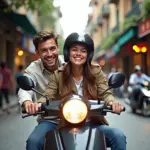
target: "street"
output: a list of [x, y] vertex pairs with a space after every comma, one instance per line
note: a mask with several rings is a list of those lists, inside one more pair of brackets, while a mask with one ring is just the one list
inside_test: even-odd
[[[132, 114], [129, 107], [125, 105], [126, 107], [126, 112], [122, 113], [121, 115], [109, 114], [108, 114], [106, 118], [107, 118], [111, 126], [119, 128], [124, 132], [127, 138], [127, 150], [149, 150], [150, 142], [149, 144], [150, 134], [150, 119], [139, 115]], [[0, 116], [0, 150], [24, 150], [25, 146], [26, 140], [34, 128], [36, 124], [36, 118], [34, 117], [29, 117], [25, 119], [21, 119], [21, 113], [18, 112], [18, 109], [19, 108], [15, 107], [11, 109], [11, 114], [5, 114], [2, 116]], [[17, 101], [15, 97], [11, 95], [12, 104], [16, 103]], [[123, 104], [123, 100], [119, 100], [122, 102]]]

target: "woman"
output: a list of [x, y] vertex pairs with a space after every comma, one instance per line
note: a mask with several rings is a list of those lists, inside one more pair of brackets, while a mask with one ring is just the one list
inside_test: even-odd
[[[62, 99], [68, 96], [73, 94], [77, 94], [83, 96], [83, 98], [87, 100], [90, 99], [102, 99], [104, 100], [106, 105], [111, 105], [113, 110], [113, 112], [121, 112], [123, 108], [123, 106], [114, 100], [114, 97], [110, 91], [108, 91], [103, 95], [101, 95], [104, 90], [108, 88], [107, 80], [106, 79], [99, 65], [93, 65], [91, 62], [93, 57], [94, 49], [94, 45], [93, 41], [89, 35], [87, 34], [81, 35], [77, 33], [73, 33], [69, 35], [65, 41], [64, 48], [64, 58], [66, 62], [66, 64], [62, 67], [55, 71], [53, 75], [50, 76], [50, 80], [48, 86], [43, 94], [46, 95], [51, 99]], [[96, 127], [103, 131], [105, 135], [106, 139], [107, 146], [109, 146], [114, 150], [125, 150], [126, 148], [126, 138], [123, 133], [119, 130], [115, 128], [108, 127], [108, 123], [104, 117], [95, 117], [93, 118], [89, 118], [91, 119], [93, 124], [90, 124], [94, 127]], [[43, 102], [45, 101], [42, 97], [41, 99], [40, 97], [39, 102]]]

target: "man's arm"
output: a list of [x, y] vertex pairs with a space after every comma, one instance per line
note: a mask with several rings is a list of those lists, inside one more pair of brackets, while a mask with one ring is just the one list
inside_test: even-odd
[[101, 69], [100, 69], [97, 74], [96, 80], [97, 86], [98, 98], [103, 98], [103, 100], [104, 100], [106, 105], [110, 104], [108, 103], [114, 101], [115, 101], [114, 98], [114, 97], [111, 91], [109, 90], [104, 94], [102, 94], [104, 90], [105, 91], [108, 87], [108, 85], [107, 80], [104, 75]]
[[[18, 98], [20, 105], [24, 107], [27, 113], [32, 114], [38, 111], [38, 106], [40, 106], [36, 103], [33, 102], [36, 102], [34, 95], [35, 94], [32, 90], [30, 91], [26, 91], [20, 88], [18, 94]], [[24, 75], [32, 79], [36, 87], [36, 82], [37, 82], [35, 77], [29, 72], [25, 72]]]
[[136, 84], [135, 79], [135, 74], [131, 74], [129, 81], [129, 84], [132, 85]]
[[150, 82], [150, 77], [145, 74], [143, 74], [144, 80]]

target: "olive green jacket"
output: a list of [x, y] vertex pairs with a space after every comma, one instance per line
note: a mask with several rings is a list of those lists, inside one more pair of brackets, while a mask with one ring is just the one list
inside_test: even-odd
[[[108, 90], [103, 96], [101, 96], [102, 92], [106, 89], [108, 88], [108, 84], [107, 80], [104, 75], [102, 71], [100, 66], [98, 65], [92, 65], [92, 69], [91, 67], [93, 73], [96, 77], [97, 95], [97, 99], [102, 99], [103, 101], [104, 99], [106, 106], [109, 102], [114, 101], [114, 97], [111, 91]], [[46, 89], [45, 90], [44, 95], [48, 96], [49, 99], [57, 99], [57, 100], [61, 99], [61, 91], [63, 87], [62, 82], [62, 77], [63, 67], [60, 67], [59, 69], [54, 72], [54, 74], [51, 74], [50, 77], [49, 83]], [[104, 124], [108, 125], [108, 123], [104, 117], [102, 116], [98, 117], [95, 117], [91, 118], [93, 123], [98, 124]], [[77, 89], [75, 84], [74, 82], [72, 89], [72, 94], [78, 94], [77, 91]], [[38, 102], [45, 102], [45, 98], [41, 97], [42, 98], [38, 99]], [[90, 97], [89, 98], [90, 100]]]

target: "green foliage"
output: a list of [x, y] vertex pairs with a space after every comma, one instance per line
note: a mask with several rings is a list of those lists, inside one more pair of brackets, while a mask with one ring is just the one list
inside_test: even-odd
[[37, 11], [38, 15], [39, 22], [40, 26], [40, 30], [44, 30], [46, 28], [54, 29], [55, 27], [55, 20], [56, 22], [54, 15], [53, 17], [53, 12], [57, 10], [56, 9], [53, 5], [53, 0], [9, 0], [9, 9], [4, 11], [8, 11], [14, 9], [18, 9], [23, 6], [24, 6], [27, 11], [29, 10], [33, 12], [36, 11]]
[[125, 19], [124, 23], [123, 24], [122, 29], [123, 31], [132, 26], [137, 24], [137, 16], [136, 15], [132, 15], [131, 17]]
[[48, 28], [54, 30], [55, 28], [55, 23], [56, 19], [50, 14], [48, 15], [39, 16], [38, 18], [40, 26], [40, 29], [43, 30], [46, 28]]
[[59, 37], [58, 41], [59, 49], [59, 54], [62, 55], [63, 55], [63, 52], [64, 40], [62, 37]]
[[111, 34], [102, 41], [101, 49], [106, 49], [110, 47], [114, 44], [116, 40], [119, 35], [119, 33], [117, 32], [112, 32]]
[[52, 12], [53, 12], [54, 9], [53, 2], [52, 0], [9, 0], [9, 7], [12, 8], [18, 9], [23, 6], [28, 10], [35, 11], [36, 11], [42, 15], [46, 15]]
[[142, 16], [143, 20], [146, 20], [149, 16], [150, 18], [150, 1], [148, 0], [144, 0], [144, 1], [142, 5]]

